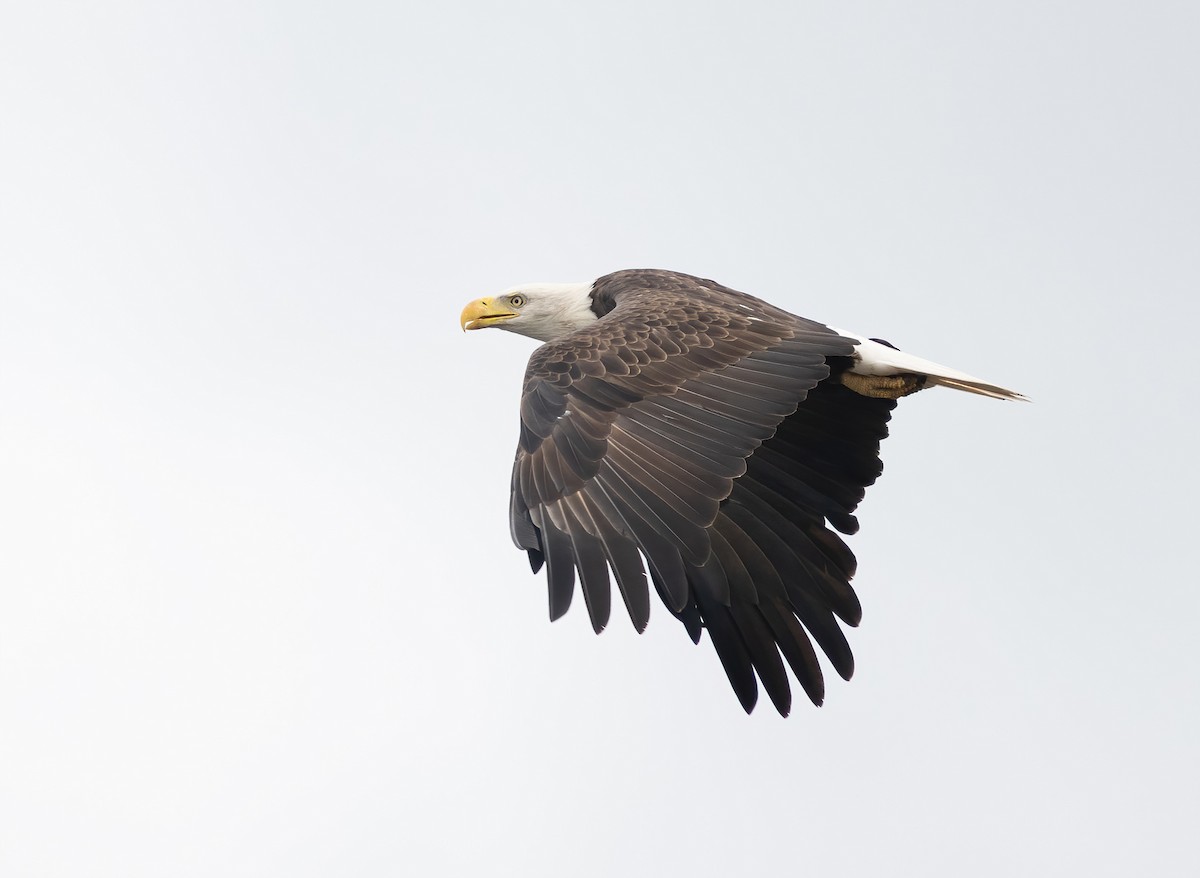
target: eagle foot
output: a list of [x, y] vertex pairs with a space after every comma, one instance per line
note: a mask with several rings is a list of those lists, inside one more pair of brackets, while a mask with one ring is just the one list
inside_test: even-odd
[[873, 398], [895, 399], [912, 394], [924, 388], [927, 380], [927, 375], [905, 374], [893, 376], [882, 376], [864, 375], [852, 372], [843, 372], [840, 381], [851, 390], [861, 395]]

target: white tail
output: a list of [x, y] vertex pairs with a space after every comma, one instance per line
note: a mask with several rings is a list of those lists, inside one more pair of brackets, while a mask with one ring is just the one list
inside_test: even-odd
[[981, 380], [970, 375], [912, 355], [854, 333], [830, 327], [841, 335], [856, 340], [856, 362], [850, 371], [866, 375], [885, 376], [901, 374], [915, 374], [928, 376], [927, 386], [939, 385], [998, 399], [1028, 401], [1027, 397], [1014, 391]]

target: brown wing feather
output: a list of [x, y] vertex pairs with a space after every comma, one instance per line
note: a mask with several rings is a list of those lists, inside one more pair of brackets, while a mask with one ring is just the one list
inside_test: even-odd
[[787, 715], [791, 696], [780, 652], [812, 701], [820, 704], [824, 685], [805, 627], [842, 676], [849, 677], [854, 662], [835, 617], [856, 625], [861, 612], [850, 583], [855, 559], [824, 520], [846, 533], [858, 527], [852, 513], [866, 486], [879, 474], [878, 449], [893, 402], [861, 398], [827, 379], [847, 367], [854, 343], [821, 326], [714, 283], [667, 272], [622, 272], [597, 281], [595, 292], [613, 307], [603, 320], [534, 352], [527, 369], [521, 408], [521, 435], [514, 468], [511, 516], [514, 541], [528, 552], [535, 571], [547, 559], [551, 618], [567, 611], [578, 575], [593, 626], [599, 632], [609, 619], [611, 571], [637, 630], [644, 629], [649, 613], [645, 557], [657, 592], [696, 639], [701, 621], [708, 628], [734, 690], [747, 711], [755, 705], [759, 678], [779, 711]]

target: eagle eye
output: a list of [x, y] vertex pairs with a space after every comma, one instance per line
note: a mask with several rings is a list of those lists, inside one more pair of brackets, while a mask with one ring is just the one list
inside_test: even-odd
[[510, 305], [516, 308], [521, 308], [526, 302], [526, 298], [522, 295], [516, 294], [508, 297], [508, 301]]

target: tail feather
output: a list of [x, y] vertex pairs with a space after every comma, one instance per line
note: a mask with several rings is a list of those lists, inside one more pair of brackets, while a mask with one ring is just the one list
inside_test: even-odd
[[855, 362], [850, 371], [861, 374], [879, 376], [906, 374], [924, 375], [928, 377], [927, 386], [939, 385], [997, 399], [1027, 401], [1027, 397], [1022, 394], [977, 378], [968, 374], [898, 350], [886, 344], [843, 330], [829, 327], [841, 335], [856, 340]]
[[945, 377], [930, 373], [927, 386], [937, 385], [973, 393], [996, 399], [1020, 401], [1029, 401], [1028, 397], [1014, 391], [995, 385], [973, 379], [969, 380]]

